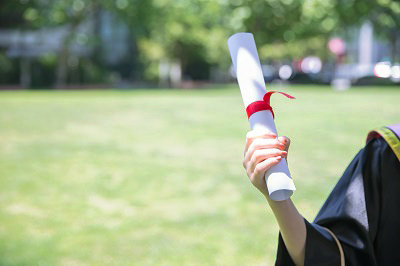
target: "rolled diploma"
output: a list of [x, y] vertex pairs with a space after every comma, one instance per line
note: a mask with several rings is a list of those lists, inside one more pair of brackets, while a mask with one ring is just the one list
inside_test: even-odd
[[[238, 33], [231, 36], [228, 40], [228, 44], [234, 68], [237, 78], [245, 108], [254, 101], [262, 101], [266, 91], [266, 87], [254, 39], [253, 34], [249, 33]], [[288, 199], [293, 193], [295, 186], [290, 174], [285, 157], [277, 164], [266, 171], [265, 178], [271, 200], [279, 201]], [[269, 110], [256, 112], [249, 119], [250, 126], [252, 130], [267, 129], [278, 135], [272, 114]]]

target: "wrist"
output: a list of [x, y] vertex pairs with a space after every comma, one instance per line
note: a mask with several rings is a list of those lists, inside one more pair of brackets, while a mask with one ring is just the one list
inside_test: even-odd
[[289, 206], [292, 205], [293, 205], [290, 198], [285, 200], [279, 201], [275, 201], [270, 198], [269, 195], [265, 195], [265, 197], [267, 201], [268, 204], [272, 210], [272, 211], [276, 212], [274, 211], [280, 210], [278, 211], [286, 210], [291, 207]]
[[274, 206], [276, 202], [271, 199], [268, 193], [266, 194], [264, 194], [264, 196], [268, 204], [271, 208], [271, 210]]

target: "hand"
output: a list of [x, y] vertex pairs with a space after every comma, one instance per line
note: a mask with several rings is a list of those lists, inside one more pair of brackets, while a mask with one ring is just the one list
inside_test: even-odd
[[268, 169], [277, 164], [284, 158], [287, 156], [290, 143], [290, 139], [283, 136], [276, 138], [275, 134], [269, 131], [258, 131], [252, 130], [247, 133], [246, 138], [246, 143], [245, 147], [243, 165], [252, 184], [269, 199], [269, 195], [265, 179], [265, 173]]

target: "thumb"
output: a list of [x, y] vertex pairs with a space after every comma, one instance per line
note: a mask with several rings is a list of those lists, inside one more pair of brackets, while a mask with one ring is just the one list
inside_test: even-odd
[[291, 142], [289, 138], [285, 136], [280, 136], [279, 138], [278, 136], [278, 141], [282, 143], [285, 147], [285, 151], [287, 151], [288, 152], [290, 144], [290, 142]]

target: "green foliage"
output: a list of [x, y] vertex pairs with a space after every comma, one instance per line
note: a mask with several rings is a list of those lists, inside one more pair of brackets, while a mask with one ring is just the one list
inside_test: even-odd
[[297, 58], [299, 59], [305, 56], [310, 55], [316, 55], [322, 58], [326, 59], [328, 55], [326, 51], [326, 38], [322, 37], [315, 37], [301, 40], [286, 42], [270, 44], [261, 45], [259, 49], [259, 55], [261, 59], [266, 60], [288, 60]]
[[23, 16], [26, 21], [33, 27], [53, 26], [62, 25], [69, 23], [73, 24], [79, 22], [93, 10], [95, 1], [73, 0], [58, 0], [50, 1], [32, 0], [30, 1], [22, 2], [22, 5], [29, 4], [29, 7], [24, 10]]
[[[101, 11], [109, 13], [129, 27], [130, 53], [128, 60], [137, 62], [129, 66], [140, 72], [142, 77], [154, 80], [158, 78], [160, 61], [179, 62], [183, 68], [183, 74], [199, 79], [206, 78], [210, 67], [228, 68], [230, 64], [226, 42], [228, 37], [234, 32], [243, 31], [253, 32], [259, 45], [263, 59], [279, 60], [309, 55], [310, 53], [326, 57], [326, 43], [331, 34], [342, 33], [349, 26], [359, 24], [367, 19], [373, 23], [377, 33], [390, 39], [392, 43], [396, 43], [396, 37], [399, 33], [400, 23], [400, 2], [393, 0], [272, 0], [211, 0], [207, 1], [201, 0], [190, 1], [180, 0], [57, 0], [50, 1], [36, 0], [23, 0], [19, 1], [5, 0], [0, 11], [0, 22], [7, 26], [35, 29], [42, 27], [67, 26], [71, 34], [62, 41], [67, 45], [73, 40], [93, 48], [93, 54], [89, 56], [93, 63], [103, 68], [107, 67], [101, 59], [98, 31], [92, 36], [77, 36], [74, 31], [84, 20], [92, 19], [97, 26], [99, 22], [98, 16]], [[68, 56], [65, 47], [58, 57], [59, 61], [67, 61]]]
[[227, 56], [228, 52], [226, 42], [230, 32], [226, 26], [227, 6], [217, 1], [186, 1], [164, 0], [155, 0], [153, 3], [153, 11], [154, 15], [152, 20], [148, 26], [149, 31], [147, 35], [139, 38], [139, 51], [143, 53], [143, 59], [150, 63], [158, 63], [163, 59], [180, 62], [185, 70], [199, 63], [227, 65], [229, 61]]
[[15, 74], [16, 72], [17, 66], [14, 59], [13, 61], [12, 59], [7, 57], [5, 53], [1, 52], [0, 53], [0, 79], [0, 83], [7, 84], [12, 83], [13, 79], [13, 78], [17, 78]]
[[374, 0], [370, 1], [356, 0], [351, 1], [341, 0], [336, 0], [336, 5], [335, 9], [337, 14], [340, 19], [342, 25], [344, 26], [362, 22], [366, 19], [371, 20], [374, 24], [379, 30], [386, 29], [392, 29], [396, 27], [399, 28], [400, 26], [400, 3], [396, 0]]
[[391, 46], [391, 61], [397, 63], [400, 59], [396, 48], [398, 40], [400, 37], [400, 2], [396, 0], [373, 0], [369, 1], [361, 0], [354, 0], [350, 1], [344, 0], [336, 0], [336, 5], [335, 10], [341, 26], [345, 27], [349, 25], [356, 25], [368, 20], [372, 22], [376, 36], [384, 38], [390, 42]]

